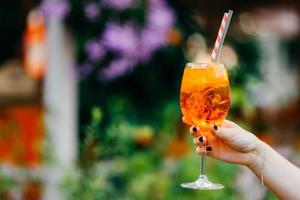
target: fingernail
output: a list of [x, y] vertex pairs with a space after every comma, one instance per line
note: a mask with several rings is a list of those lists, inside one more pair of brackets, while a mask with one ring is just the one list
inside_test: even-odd
[[218, 130], [218, 129], [217, 125], [215, 125], [212, 127], [216, 130]]
[[212, 151], [212, 147], [211, 146], [207, 146], [206, 149], [206, 151], [211, 152]]
[[200, 142], [203, 142], [204, 141], [203, 136], [200, 136], [199, 139]]
[[195, 133], [199, 131], [200, 130], [198, 126], [192, 126], [190, 129], [190, 133]]
[[195, 125], [192, 130], [194, 131], [192, 132], [197, 132], [198, 130], [198, 129]]

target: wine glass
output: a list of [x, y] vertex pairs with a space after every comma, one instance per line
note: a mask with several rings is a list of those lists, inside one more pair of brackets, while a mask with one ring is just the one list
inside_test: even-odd
[[[200, 135], [210, 136], [213, 125], [220, 125], [225, 118], [228, 112], [230, 104], [230, 99], [229, 82], [227, 72], [223, 64], [211, 62], [213, 63], [188, 63], [185, 68], [181, 84], [180, 103], [181, 110], [184, 117], [184, 123], [190, 125], [197, 126], [201, 129], [193, 137], [199, 137]], [[223, 184], [213, 183], [208, 180], [205, 170], [206, 160], [206, 152], [201, 154], [201, 169], [199, 178], [196, 181], [188, 183], [181, 183], [182, 188], [197, 189], [206, 189], [211, 190], [224, 188]]]

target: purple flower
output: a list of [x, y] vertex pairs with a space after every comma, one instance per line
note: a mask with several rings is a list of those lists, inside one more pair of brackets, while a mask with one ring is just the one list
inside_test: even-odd
[[56, 1], [51, 1], [45, 0], [41, 3], [40, 8], [42, 12], [43, 12], [46, 17], [52, 16], [60, 18], [66, 17], [64, 16], [67, 15], [70, 10], [70, 6], [68, 2], [64, 0]]
[[166, 44], [165, 32], [164, 31], [160, 31], [155, 29], [151, 29], [150, 27], [147, 28], [141, 31], [140, 46], [138, 54], [139, 59], [143, 62], [148, 60], [151, 57], [155, 50]]
[[166, 44], [166, 31], [171, 28], [175, 21], [175, 17], [173, 12], [167, 6], [163, 0], [148, 0], [150, 7], [146, 16], [147, 22], [146, 28], [141, 31], [140, 47], [139, 56], [140, 61], [144, 62], [149, 60], [154, 52], [162, 46]]
[[165, 7], [166, 5], [166, 4], [165, 0], [147, 0], [150, 6], [153, 7]]
[[103, 0], [102, 3], [104, 5], [113, 9], [121, 11], [129, 8], [132, 7], [136, 6], [139, 1], [140, 0]]
[[116, 78], [120, 76], [130, 72], [134, 67], [136, 63], [133, 61], [129, 59], [124, 58], [120, 58], [118, 59], [113, 61], [102, 71], [100, 71], [100, 79], [105, 80], [111, 80]]
[[160, 6], [154, 8], [150, 8], [147, 15], [148, 24], [154, 28], [165, 30], [169, 28], [174, 24], [175, 18], [174, 14], [170, 9], [163, 7], [158, 7]]
[[100, 12], [100, 10], [97, 4], [95, 3], [91, 3], [87, 4], [84, 8], [84, 12], [86, 17], [87, 18], [92, 20], [99, 16]]
[[105, 50], [102, 45], [101, 45], [99, 41], [95, 40], [91, 40], [87, 42], [85, 46], [85, 50], [87, 54], [89, 59], [93, 61], [98, 61], [102, 59], [105, 54]]
[[105, 46], [109, 49], [116, 52], [120, 53], [123, 55], [130, 57], [134, 57], [139, 49], [138, 50], [139, 44], [138, 32], [131, 22], [124, 25], [119, 25], [115, 24], [111, 23], [113, 24], [108, 24], [103, 34], [102, 41]]
[[[175, 21], [175, 16], [164, 0], [145, 0], [148, 4], [147, 12], [145, 17], [146, 21], [144, 27], [137, 26], [132, 22], [128, 22], [124, 24], [119, 24], [115, 22], [108, 22], [99, 39], [87, 42], [85, 46], [85, 51], [88, 57], [87, 62], [81, 66], [80, 72], [81, 76], [87, 76], [93, 70], [91, 61], [93, 62], [97, 62], [105, 56], [106, 51], [115, 52], [116, 56], [103, 70], [99, 71], [99, 78], [103, 80], [111, 80], [119, 77], [132, 71], [137, 64], [139, 63], [148, 61], [155, 52], [157, 50], [166, 44], [166, 33], [173, 25]], [[84, 11], [86, 17], [91, 20], [95, 19], [101, 14], [100, 5], [117, 11], [121, 11], [138, 5], [141, 0], [103, 0], [98, 3], [90, 3], [85, 6]]]

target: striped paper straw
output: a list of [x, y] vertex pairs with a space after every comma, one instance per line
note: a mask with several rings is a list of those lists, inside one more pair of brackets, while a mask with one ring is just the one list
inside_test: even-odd
[[221, 24], [219, 29], [217, 38], [215, 42], [214, 48], [211, 57], [211, 61], [213, 62], [217, 62], [218, 59], [222, 48], [227, 31], [229, 26], [233, 11], [231, 10], [230, 9], [228, 13], [224, 13]]

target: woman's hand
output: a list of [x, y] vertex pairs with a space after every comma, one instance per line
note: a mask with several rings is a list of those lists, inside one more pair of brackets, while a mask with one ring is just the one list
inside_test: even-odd
[[[256, 156], [260, 153], [260, 147], [262, 142], [253, 134], [243, 129], [236, 124], [226, 119], [220, 127], [214, 126], [212, 128], [212, 134], [203, 135], [194, 138], [194, 143], [198, 145], [196, 150], [198, 154], [205, 152], [211, 157], [228, 162], [240, 164], [248, 166], [252, 165]], [[191, 127], [190, 132], [194, 134], [201, 132], [198, 127]]]
[[[228, 162], [240, 164], [247, 166], [258, 178], [266, 186], [280, 199], [292, 200], [296, 199], [300, 199], [300, 169], [291, 163], [266, 144], [258, 139], [255, 135], [243, 129], [234, 123], [226, 120], [220, 127], [212, 126], [212, 133], [206, 134], [205, 131], [201, 131], [204, 135], [194, 138], [194, 143], [198, 145], [196, 149], [197, 153], [202, 153], [207, 152], [209, 156]], [[190, 131], [194, 136], [198, 136], [201, 132], [198, 127], [191, 127]]]

